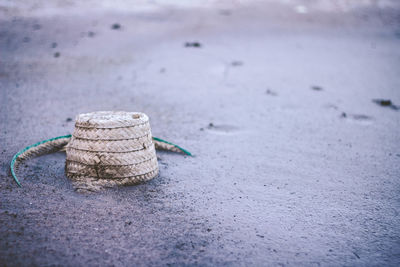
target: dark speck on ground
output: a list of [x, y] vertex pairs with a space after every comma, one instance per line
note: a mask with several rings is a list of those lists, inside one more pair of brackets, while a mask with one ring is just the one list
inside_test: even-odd
[[400, 107], [396, 105], [394, 105], [390, 99], [373, 99], [372, 101], [378, 105], [384, 107], [389, 107], [395, 110], [396, 110], [400, 109]]
[[324, 89], [320, 86], [313, 85], [312, 87], [311, 85], [311, 89], [315, 91], [321, 91]]
[[373, 119], [372, 117], [362, 114], [348, 114], [344, 112], [343, 112], [341, 116], [342, 118], [346, 118], [350, 120], [351, 121], [363, 123], [367, 123], [372, 121]]
[[56, 52], [55, 54], [54, 52], [54, 57], [56, 58], [60, 57], [60, 52]]
[[196, 42], [187, 42], [185, 43], [185, 47], [191, 47], [200, 48], [202, 46], [199, 42], [195, 41]]
[[94, 37], [95, 35], [95, 33], [91, 31], [88, 32], [88, 37]]
[[269, 89], [267, 89], [265, 93], [268, 95], [273, 96], [277, 96], [277, 93]]
[[392, 104], [391, 100], [381, 99], [374, 99], [373, 102], [381, 106], [391, 106]]
[[56, 48], [57, 47], [57, 43], [55, 42], [54, 41], [51, 45], [51, 48]]
[[111, 29], [116, 30], [121, 29], [121, 25], [118, 23], [114, 23], [111, 27]]
[[241, 61], [233, 61], [232, 60], [231, 65], [236, 67], [237, 66], [242, 66], [244, 63]]
[[72, 118], [68, 117], [66, 120], [66, 122], [71, 122], [72, 120]]

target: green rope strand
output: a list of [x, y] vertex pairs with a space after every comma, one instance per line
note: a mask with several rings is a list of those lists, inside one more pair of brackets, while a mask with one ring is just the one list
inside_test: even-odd
[[60, 139], [67, 138], [71, 138], [71, 135], [63, 135], [65, 136], [61, 136], [41, 141], [32, 145], [28, 146], [21, 150], [16, 154], [14, 156], [12, 160], [10, 165], [11, 171], [11, 173], [15, 181], [18, 185], [20, 187], [22, 186], [17, 178], [14, 170], [15, 164], [19, 156], [30, 149], [38, 146], [45, 143]]

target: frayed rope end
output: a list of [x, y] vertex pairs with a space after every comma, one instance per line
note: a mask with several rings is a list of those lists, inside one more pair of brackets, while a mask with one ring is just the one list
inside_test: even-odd
[[185, 154], [189, 156], [193, 157], [192, 153], [191, 153], [185, 149], [177, 145], [162, 139], [155, 137], [152, 138], [156, 141], [157, 141], [165, 143], [171, 145], [175, 147], [181, 151]]

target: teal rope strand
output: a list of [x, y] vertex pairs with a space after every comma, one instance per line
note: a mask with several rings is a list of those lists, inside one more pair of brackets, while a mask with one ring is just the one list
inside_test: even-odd
[[154, 140], [162, 142], [168, 144], [172, 145], [177, 148], [179, 149], [187, 155], [192, 156], [192, 154], [188, 151], [177, 145], [162, 139], [155, 137], [153, 137]]
[[63, 135], [65, 136], [61, 136], [41, 141], [32, 145], [28, 146], [21, 150], [16, 154], [14, 156], [12, 160], [10, 165], [11, 171], [11, 173], [15, 181], [18, 185], [20, 187], [22, 186], [16, 176], [14, 169], [15, 164], [19, 156], [30, 149], [34, 147], [36, 147], [47, 142], [65, 138], [71, 138], [71, 135]]

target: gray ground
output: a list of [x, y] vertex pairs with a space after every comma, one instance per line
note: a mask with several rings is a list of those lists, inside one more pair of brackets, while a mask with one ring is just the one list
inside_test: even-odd
[[[102, 10], [37, 14], [41, 7], [31, 8], [1, 7], [0, 38], [0, 265], [130, 266], [137, 265], [293, 265], [399, 266], [400, 262], [399, 190], [400, 186], [400, 110], [375, 104], [372, 99], [388, 99], [400, 106], [400, 14], [398, 6], [366, 6], [330, 9], [282, 4], [272, 1], [267, 4], [223, 5], [211, 8], [177, 8], [167, 5], [157, 9], [124, 12]], [[75, 192], [64, 173], [65, 154], [57, 153], [30, 160], [18, 171], [23, 187], [18, 188], [9, 174], [9, 162], [14, 153], [23, 147], [41, 140], [70, 133], [74, 123], [67, 120], [79, 113], [99, 110], [143, 111], [150, 116], [154, 135], [177, 143], [196, 154], [194, 158], [159, 151], [160, 176], [145, 184], [106, 190], [100, 193], [80, 194]], [[202, 47], [185, 47], [185, 42], [198, 41]], [[111, 29], [114, 23], [120, 23], [120, 29]]]

